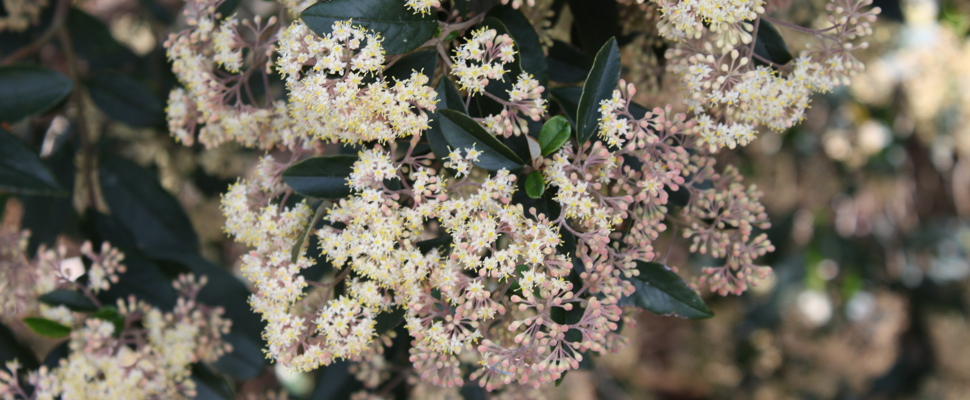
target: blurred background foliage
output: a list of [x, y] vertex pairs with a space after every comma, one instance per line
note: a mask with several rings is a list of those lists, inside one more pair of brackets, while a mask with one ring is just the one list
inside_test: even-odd
[[[783, 133], [767, 133], [740, 151], [722, 151], [721, 162], [737, 165], [761, 189], [774, 226], [768, 232], [778, 249], [763, 261], [776, 270], [771, 279], [742, 297], [705, 296], [716, 316], [699, 322], [641, 314], [636, 325], [624, 327], [631, 344], [622, 353], [595, 358], [588, 370], [571, 372], [560, 386], [546, 393], [552, 398], [655, 399], [970, 399], [970, 289], [970, 41], [970, 2], [958, 0], [877, 0], [883, 11], [867, 50], [860, 57], [868, 69], [848, 87], [814, 99], [805, 123]], [[218, 194], [254, 164], [258, 154], [229, 145], [210, 150], [178, 146], [165, 131], [163, 110], [167, 93], [176, 84], [161, 46], [172, 27], [179, 28], [178, 0], [86, 0], [66, 15], [80, 75], [87, 87], [85, 98], [67, 105], [80, 126], [71, 125], [61, 116], [37, 119], [10, 128], [23, 133], [30, 144], [45, 151], [47, 164], [69, 190], [80, 176], [74, 167], [79, 146], [75, 135], [49, 135], [49, 130], [84, 129], [104, 150], [137, 162], [118, 170], [150, 171], [158, 176], [160, 185], [183, 206], [201, 243], [198, 252], [211, 262], [230, 267], [245, 249], [224, 238]], [[8, 204], [4, 224], [32, 226], [31, 255], [40, 243], [57, 243], [58, 233], [105, 228], [71, 213], [80, 203], [105, 201], [76, 191], [73, 198], [22, 197]], [[330, 399], [353, 381], [345, 364], [320, 371], [320, 376], [278, 376], [269, 371], [243, 384], [251, 388], [272, 387], [281, 379], [291, 390], [313, 392], [311, 398]], [[658, 51], [624, 55], [627, 71], [642, 77], [641, 104], [676, 103], [664, 78], [657, 79], [663, 45], [635, 37]], [[55, 15], [48, 6], [37, 25], [22, 33], [0, 33], [0, 54], [6, 56], [42, 33]], [[791, 4], [783, 18], [809, 27], [815, 24], [824, 0], [769, 0]], [[266, 15], [274, 6], [269, 2], [229, 0], [225, 12]], [[667, 263], [691, 268], [712, 263], [691, 258], [686, 251], [671, 255]], [[64, 71], [61, 52], [39, 52], [40, 63]], [[802, 48], [801, 37], [782, 32], [791, 49]], [[46, 354], [45, 343], [33, 343], [39, 354]], [[622, 20], [638, 14], [620, 12]], [[62, 138], [46, 144], [44, 138]]]

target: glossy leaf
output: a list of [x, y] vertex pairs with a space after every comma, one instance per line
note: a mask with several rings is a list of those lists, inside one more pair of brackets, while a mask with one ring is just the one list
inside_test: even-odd
[[71, 328], [54, 321], [48, 319], [36, 317], [29, 317], [23, 319], [24, 322], [31, 330], [39, 335], [50, 338], [60, 338], [70, 335]]
[[62, 305], [74, 311], [89, 312], [97, 310], [96, 304], [89, 298], [80, 292], [64, 289], [57, 289], [39, 297], [38, 300], [46, 304], [53, 306], [58, 306]]
[[558, 150], [570, 137], [572, 128], [568, 120], [562, 116], [555, 116], [546, 122], [541, 129], [539, 137], [539, 142], [543, 156], [547, 156]]
[[531, 172], [526, 179], [526, 191], [529, 197], [536, 199], [541, 198], [544, 193], [545, 189], [545, 184], [544, 179], [541, 172], [536, 170]]
[[570, 86], [552, 89], [551, 92], [552, 97], [558, 104], [567, 118], [573, 125], [577, 125], [577, 112], [579, 101], [583, 91], [581, 87]]
[[436, 88], [438, 102], [436, 112], [431, 115], [429, 124], [430, 128], [423, 133], [437, 159], [441, 160], [448, 156], [449, 152], [448, 147], [448, 143], [441, 129], [440, 120], [440, 111], [444, 109], [449, 109], [468, 114], [460, 94], [451, 82], [444, 76], [439, 82]]
[[190, 379], [195, 383], [196, 394], [192, 399], [199, 400], [234, 400], [235, 397], [231, 388], [226, 380], [201, 363], [192, 364]]
[[107, 25], [97, 18], [73, 6], [67, 16], [66, 24], [72, 44], [76, 53], [85, 59], [92, 69], [119, 69], [136, 64], [139, 60], [138, 56], [128, 48], [115, 39]]
[[112, 244], [121, 245], [120, 240], [147, 253], [198, 253], [198, 238], [188, 217], [176, 199], [162, 187], [155, 172], [144, 168], [126, 159], [114, 156], [103, 158], [99, 171], [102, 194], [111, 212], [110, 222], [117, 231], [115, 235], [118, 240], [111, 240]]
[[550, 80], [563, 83], [572, 84], [577, 84], [582, 82], [587, 76], [591, 67], [591, 63], [588, 57], [579, 49], [565, 42], [558, 40], [553, 40], [553, 45], [548, 50], [548, 55], [546, 61], [548, 68], [548, 75]]
[[521, 69], [530, 74], [544, 87], [548, 86], [548, 68], [544, 52], [538, 35], [534, 27], [521, 11], [509, 5], [495, 7], [488, 15], [495, 18], [503, 23], [518, 47], [518, 53], [516, 57], [521, 59]]
[[164, 106], [161, 102], [144, 84], [125, 75], [107, 72], [102, 72], [95, 75], [87, 84], [91, 98], [97, 107], [109, 117], [135, 127], [152, 127], [163, 123], [165, 118]]
[[406, 7], [403, 1], [369, 0], [333, 0], [314, 4], [302, 12], [301, 16], [305, 24], [313, 31], [321, 35], [331, 33], [334, 22], [353, 19], [353, 25], [360, 25], [370, 30], [380, 33], [383, 39], [382, 45], [387, 55], [404, 54], [417, 48], [433, 37], [438, 29], [438, 22], [433, 13], [415, 13]]
[[617, 0], [568, 0], [568, 4], [574, 18], [573, 28], [578, 34], [573, 37], [573, 42], [581, 46], [587, 55], [593, 56], [595, 51], [600, 48], [612, 38], [621, 35], [619, 12]]
[[41, 161], [38, 155], [22, 142], [12, 133], [0, 128], [0, 190], [15, 193], [46, 195], [62, 195], [66, 194], [64, 190], [53, 175]]
[[394, 308], [392, 311], [379, 313], [375, 319], [376, 323], [374, 328], [377, 335], [381, 335], [395, 328], [403, 322], [406, 313], [403, 308]]
[[477, 122], [470, 117], [458, 111], [445, 109], [439, 111], [441, 125], [443, 134], [452, 149], [469, 149], [474, 148], [482, 153], [475, 164], [483, 168], [494, 171], [504, 168], [511, 170], [516, 170], [522, 167], [524, 163], [514, 152], [502, 143]]
[[[784, 40], [778, 31], [772, 24], [761, 18], [757, 34], [754, 52], [755, 54], [776, 64], [780, 65], [784, 65], [790, 62], [794, 59], [787, 46]], [[756, 58], [753, 61], [758, 65], [768, 65]]]
[[231, 345], [234, 350], [225, 354], [213, 363], [213, 367], [218, 371], [239, 380], [251, 379], [259, 375], [264, 369], [266, 360], [262, 350], [261, 344], [255, 342], [239, 332], [233, 331], [223, 336], [223, 340]]
[[347, 179], [353, 170], [353, 165], [359, 158], [355, 155], [335, 155], [315, 157], [304, 160], [292, 166], [283, 172], [283, 180], [296, 192], [307, 197], [322, 198], [339, 198], [347, 196], [352, 192], [347, 183]]
[[420, 72], [431, 78], [434, 74], [439, 56], [436, 50], [425, 50], [408, 54], [403, 56], [390, 67], [384, 71], [384, 78], [394, 78], [389, 84], [393, 84], [393, 82], [405, 80], [410, 78], [413, 72]]
[[577, 109], [577, 136], [580, 146], [592, 137], [598, 129], [599, 111], [599, 105], [601, 101], [612, 97], [613, 92], [617, 87], [621, 70], [619, 51], [615, 39], [611, 38], [607, 41], [596, 55], [593, 66], [584, 85]]
[[7, 326], [0, 324], [0, 365], [4, 365], [7, 362], [16, 359], [22, 363], [27, 369], [34, 369], [38, 367], [39, 362], [31, 349], [22, 343], [16, 336]]
[[106, 305], [91, 315], [91, 317], [109, 322], [113, 324], [115, 328], [114, 335], [118, 336], [124, 327], [125, 320], [125, 316], [121, 314], [117, 308], [111, 305]]
[[621, 298], [619, 305], [632, 305], [652, 312], [659, 315], [671, 315], [689, 319], [698, 319], [711, 318], [713, 314], [698, 295], [687, 284], [680, 276], [662, 264], [650, 262], [636, 261], [639, 275], [630, 279], [636, 290], [631, 296]]
[[73, 87], [73, 82], [61, 73], [50, 69], [36, 66], [16, 65], [0, 67], [0, 111], [0, 122], [14, 123], [27, 117], [45, 112], [61, 102], [71, 91]]

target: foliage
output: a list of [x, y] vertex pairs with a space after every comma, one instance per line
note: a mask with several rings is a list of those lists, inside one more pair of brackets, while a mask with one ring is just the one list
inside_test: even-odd
[[[832, 26], [817, 31], [775, 19], [762, 1], [691, 0], [650, 2], [419, 0], [279, 0], [276, 14], [256, 15], [246, 1], [188, 0], [180, 12], [160, 2], [142, 1], [147, 26], [165, 26], [166, 41], [136, 53], [132, 42], [115, 37], [101, 14], [66, 0], [21, 9], [0, 26], [0, 122], [0, 194], [18, 195], [23, 226], [4, 227], [0, 261], [7, 276], [0, 299], [5, 324], [26, 324], [35, 334], [69, 343], [44, 366], [28, 364], [22, 344], [2, 334], [2, 355], [17, 355], [0, 378], [0, 395], [25, 398], [118, 396], [228, 398], [268, 370], [263, 354], [282, 372], [303, 373], [320, 369], [317, 388], [302, 392], [318, 399], [365, 389], [380, 395], [485, 394], [496, 390], [513, 395], [560, 382], [569, 370], [590, 368], [593, 357], [620, 350], [639, 310], [691, 319], [712, 318], [703, 294], [740, 295], [771, 274], [758, 260], [775, 249], [763, 231], [770, 227], [759, 189], [744, 185], [738, 167], [716, 165], [717, 152], [752, 142], [759, 127], [786, 129], [802, 120], [811, 94], [844, 85], [862, 66], [852, 55], [878, 11], [862, 0], [834, 0]], [[647, 75], [630, 55], [646, 48], [624, 33], [632, 30], [668, 47], [664, 65]], [[776, 26], [824, 37], [821, 46], [794, 56]], [[674, 247], [713, 258], [703, 265], [665, 266]], [[224, 222], [185, 206], [203, 196], [221, 211]], [[677, 104], [657, 103], [661, 92], [679, 99]], [[332, 384], [352, 374], [362, 382]], [[223, 249], [223, 233], [238, 242]]]

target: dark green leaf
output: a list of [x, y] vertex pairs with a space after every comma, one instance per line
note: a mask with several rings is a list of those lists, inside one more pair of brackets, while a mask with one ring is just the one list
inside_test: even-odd
[[508, 5], [497, 7], [489, 12], [489, 16], [494, 17], [503, 23], [518, 47], [517, 57], [521, 57], [521, 68], [535, 77], [542, 86], [548, 86], [548, 77], [546, 60], [539, 37], [530, 21], [518, 10]]
[[296, 243], [291, 250], [291, 262], [295, 264], [299, 259], [300, 255], [303, 254], [305, 245], [312, 232], [326, 211], [325, 203], [321, 202], [310, 222], [298, 238]]
[[157, 97], [142, 83], [127, 76], [109, 72], [99, 72], [87, 84], [90, 96], [99, 109], [109, 117], [135, 127], [151, 127], [161, 124], [165, 119], [164, 107]]
[[93, 301], [83, 294], [76, 291], [64, 289], [58, 289], [40, 296], [37, 300], [52, 306], [57, 306], [62, 305], [74, 311], [83, 312], [89, 312], [97, 310], [97, 307]]
[[[762, 18], [759, 23], [754, 52], [755, 54], [776, 64], [781, 65], [786, 64], [794, 59], [787, 46], [784, 40], [778, 31], [772, 24]], [[756, 65], [768, 65], [755, 57], [754, 61]]]
[[192, 364], [191, 375], [191, 379], [196, 385], [196, 390], [197, 394], [192, 398], [195, 400], [234, 400], [235, 398], [231, 388], [226, 380], [201, 363]]
[[114, 335], [118, 337], [124, 328], [125, 318], [119, 311], [117, 308], [111, 305], [106, 305], [92, 314], [92, 318], [100, 319], [112, 323], [115, 328]]
[[451, 82], [446, 77], [442, 77], [437, 85], [436, 90], [438, 102], [436, 111], [431, 117], [430, 128], [424, 133], [429, 145], [437, 158], [441, 160], [448, 156], [449, 152], [448, 147], [448, 143], [443, 134], [440, 123], [440, 111], [444, 109], [449, 109], [458, 111], [467, 114], [464, 102], [460, 94]]
[[0, 118], [0, 122], [14, 123], [27, 117], [45, 112], [61, 102], [71, 91], [73, 87], [73, 82], [61, 73], [50, 69], [36, 66], [16, 65], [0, 67]]
[[453, 149], [475, 149], [482, 152], [476, 165], [483, 168], [494, 171], [504, 168], [511, 170], [516, 170], [522, 167], [524, 163], [513, 151], [503, 144], [477, 122], [461, 112], [447, 109], [439, 110], [440, 122], [444, 136]]
[[334, 22], [353, 19], [353, 25], [360, 25], [366, 28], [380, 33], [384, 40], [382, 44], [387, 55], [404, 54], [417, 48], [433, 37], [439, 28], [437, 20], [433, 14], [423, 13], [416, 14], [405, 6], [403, 1], [369, 0], [333, 0], [315, 4], [303, 11], [301, 16], [305, 24], [316, 33], [322, 35], [331, 33]]
[[34, 332], [42, 336], [52, 338], [61, 338], [70, 334], [71, 328], [54, 321], [43, 318], [35, 317], [28, 317], [23, 319], [24, 323]]
[[618, 6], [616, 0], [568, 0], [569, 7], [574, 17], [573, 27], [574, 31], [578, 31], [578, 35], [573, 36], [573, 42], [581, 45], [586, 54], [592, 57], [595, 51], [600, 48], [612, 38], [621, 35]]
[[637, 291], [628, 297], [623, 297], [620, 301], [620, 305], [632, 305], [652, 312], [659, 315], [672, 315], [690, 319], [698, 319], [711, 318], [713, 314], [698, 295], [693, 291], [681, 277], [662, 264], [650, 262], [636, 261], [639, 275], [630, 279]]
[[198, 294], [198, 301], [205, 304], [222, 307], [225, 311], [225, 317], [233, 321], [232, 330], [243, 334], [252, 341], [263, 345], [262, 335], [264, 324], [259, 316], [251, 308], [248, 303], [251, 293], [242, 281], [226, 269], [213, 264], [197, 254], [154, 254], [152, 258], [156, 261], [164, 260], [176, 263], [187, 268], [196, 276], [207, 276], [208, 282]]
[[347, 183], [347, 179], [353, 170], [353, 165], [359, 158], [355, 155], [336, 155], [309, 158], [294, 165], [283, 172], [283, 180], [295, 191], [303, 196], [319, 198], [339, 198], [347, 196], [351, 193], [351, 188]]
[[580, 98], [583, 92], [583, 88], [572, 86], [552, 89], [551, 92], [552, 97], [559, 105], [569, 122], [576, 126], [577, 123], [577, 111]]
[[223, 336], [223, 340], [230, 344], [233, 350], [225, 354], [213, 363], [213, 367], [218, 371], [239, 380], [244, 380], [251, 379], [259, 375], [263, 371], [266, 361], [261, 346], [244, 335], [234, 331]]
[[15, 193], [49, 195], [65, 195], [64, 190], [53, 175], [41, 161], [39, 157], [13, 134], [0, 127], [0, 189]]
[[[127, 271], [119, 275], [119, 282], [112, 284], [108, 290], [98, 293], [98, 299], [104, 304], [114, 304], [120, 299], [124, 300], [132, 296], [153, 306], [165, 310], [169, 310], [173, 308], [178, 297], [170, 282], [171, 275], [167, 276], [159, 264], [148, 259], [140, 252], [132, 248], [126, 248], [122, 250], [125, 255], [124, 262]], [[105, 225], [113, 221], [97, 213], [95, 217], [98, 232], [105, 238], [113, 237], [111, 232]], [[111, 244], [118, 245], [113, 240]]]
[[541, 171], [535, 170], [528, 175], [526, 179], [526, 191], [529, 197], [536, 199], [541, 198], [545, 190], [545, 184]]
[[549, 79], [556, 82], [571, 84], [577, 84], [583, 81], [587, 76], [591, 67], [590, 59], [579, 49], [569, 44], [559, 40], [554, 40], [553, 45], [548, 51], [547, 61]]
[[406, 313], [404, 309], [398, 307], [389, 312], [381, 312], [376, 318], [375, 331], [377, 335], [381, 335], [395, 328], [403, 322]]
[[436, 50], [426, 50], [407, 54], [397, 61], [389, 68], [384, 71], [384, 78], [393, 78], [393, 82], [409, 79], [414, 71], [423, 73], [430, 78], [434, 75], [437, 60], [439, 56]]
[[22, 363], [26, 369], [36, 369], [39, 363], [36, 357], [30, 348], [21, 343], [10, 329], [0, 323], [0, 366], [9, 361], [16, 359]]
[[594, 135], [598, 129], [599, 111], [599, 105], [602, 100], [611, 98], [614, 91], [617, 87], [621, 70], [619, 51], [615, 39], [611, 38], [607, 41], [596, 55], [592, 69], [585, 82], [578, 106], [577, 113], [577, 136], [580, 146]]
[[[57, 197], [30, 195], [20, 195], [18, 197], [23, 208], [22, 228], [31, 230], [31, 234], [28, 244], [27, 254], [31, 258], [42, 243], [51, 248], [55, 246], [57, 237], [63, 232], [69, 232], [75, 228], [79, 219], [73, 205], [71, 196], [61, 196]], [[50, 156], [43, 160], [44, 164], [48, 166], [64, 189], [65, 193], [73, 193], [74, 181], [76, 177], [75, 157], [76, 153], [74, 146], [64, 145], [57, 148]]]
[[571, 126], [568, 120], [562, 116], [555, 116], [546, 122], [541, 129], [539, 137], [539, 142], [543, 156], [547, 156], [558, 150], [569, 138], [571, 133]]
[[147, 253], [198, 253], [198, 238], [189, 219], [176, 199], [161, 186], [155, 173], [123, 158], [112, 156], [103, 158], [99, 171], [102, 192], [111, 212], [111, 218], [116, 229], [117, 240], [105, 238], [113, 243], [118, 244], [118, 240], [125, 241]]
[[85, 59], [92, 69], [103, 69], [108, 68], [119, 69], [138, 63], [138, 56], [115, 39], [107, 25], [97, 18], [76, 8], [72, 7], [68, 14], [66, 23], [75, 52]]
[[363, 388], [363, 384], [350, 373], [349, 368], [352, 362], [346, 361], [338, 361], [321, 369], [317, 376], [316, 385], [308, 400], [342, 400], [349, 399], [353, 393]]

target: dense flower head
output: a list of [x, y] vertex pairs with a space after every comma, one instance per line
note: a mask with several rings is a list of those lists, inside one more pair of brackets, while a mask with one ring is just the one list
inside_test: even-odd
[[[436, 97], [427, 76], [415, 71], [406, 79], [394, 81], [381, 76], [384, 54], [380, 36], [353, 25], [352, 20], [334, 23], [331, 34], [316, 36], [301, 22], [295, 22], [282, 35], [277, 68], [283, 73], [291, 93], [289, 109], [294, 121], [302, 121], [294, 125], [296, 129], [323, 140], [364, 141], [376, 140], [385, 141], [416, 134], [428, 128], [428, 113], [435, 110]], [[303, 73], [304, 67], [310, 67], [309, 72]]]

